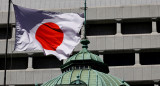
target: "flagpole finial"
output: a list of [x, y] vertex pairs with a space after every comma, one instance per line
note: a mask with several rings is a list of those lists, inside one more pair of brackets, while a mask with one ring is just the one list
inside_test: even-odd
[[83, 39], [81, 40], [82, 48], [86, 48], [87, 49], [88, 48], [88, 44], [91, 42], [87, 39]]

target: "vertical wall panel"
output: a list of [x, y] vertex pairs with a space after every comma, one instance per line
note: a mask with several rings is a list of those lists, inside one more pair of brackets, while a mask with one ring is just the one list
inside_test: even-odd
[[114, 71], [114, 76], [115, 76], [122, 79], [123, 81], [124, 79], [124, 75], [123, 77], [124, 73], [124, 68], [115, 68]]
[[152, 70], [151, 66], [144, 66], [143, 68], [143, 72], [142, 75], [143, 73], [142, 77], [143, 75], [143, 80], [151, 80], [152, 78], [152, 74], [151, 76], [152, 73], [151, 68]]
[[158, 42], [157, 42], [159, 38], [159, 36], [157, 35], [151, 35], [151, 48], [156, 48], [158, 44]]
[[146, 4], [147, 2], [147, 0], [141, 0], [141, 4]]
[[106, 11], [105, 8], [97, 8], [97, 19], [105, 19], [105, 18], [106, 14], [105, 16]]
[[126, 1], [125, 3], [125, 0], [121, 0], [121, 5], [125, 5]]
[[97, 17], [97, 10], [93, 8], [89, 8], [87, 11], [87, 19], [96, 19]]
[[132, 9], [132, 14], [131, 12], [132, 16], [133, 17], [140, 17], [140, 13], [141, 11], [140, 6], [134, 6], [136, 7], [131, 7]]
[[3, 15], [1, 11], [0, 14], [0, 22], [1, 24], [3, 20], [2, 19]]
[[97, 44], [97, 40], [95, 35], [94, 37], [88, 37], [89, 41], [90, 39], [90, 44], [88, 45], [88, 49], [91, 50], [95, 50], [97, 47], [96, 42]]
[[120, 6], [121, 5], [121, 1], [120, 0], [116, 0], [116, 6]]
[[146, 0], [146, 4], [151, 4], [152, 0]]
[[131, 0], [126, 0], [126, 5], [128, 6], [132, 5]]
[[149, 11], [150, 6], [141, 6], [141, 12], [140, 10], [141, 16], [145, 17], [149, 17], [150, 15], [149, 16], [150, 12], [150, 9]]
[[106, 18], [109, 19], [115, 18], [115, 8], [109, 7], [107, 8], [106, 9]]
[[[32, 4], [31, 3], [31, 0], [28, 0], [26, 1], [25, 2], [25, 7], [30, 8], [31, 8], [31, 5], [34, 4], [35, 4], [34, 0], [32, 0], [33, 1]], [[32, 9], [33, 9], [33, 8], [32, 7]]]
[[133, 75], [134, 70], [133, 72], [134, 69], [131, 67], [127, 67], [125, 68], [124, 69], [124, 80], [133, 80], [133, 77], [134, 73]]
[[34, 72], [34, 83], [42, 83], [42, 71], [37, 71], [39, 70], [35, 71]]
[[7, 23], [7, 12], [2, 12], [2, 23]]
[[34, 79], [34, 74], [33, 76], [34, 72], [32, 71], [27, 71], [25, 74], [26, 78], [25, 76], [25, 84], [32, 84], [30, 83], [35, 84]]
[[142, 43], [142, 36], [133, 36], [133, 48], [141, 48], [142, 44], [141, 41]]
[[2, 12], [7, 12], [8, 8], [8, 0], [2, 0], [1, 3], [2, 1], [1, 7], [0, 7]]
[[16, 80], [17, 74], [17, 72], [15, 71], [10, 71], [12, 72], [10, 76], [10, 83], [12, 84], [16, 84], [17, 82], [17, 78]]
[[114, 44], [115, 44], [114, 36], [107, 36], [106, 39], [106, 49], [108, 50], [112, 49], [110, 50], [113, 50], [115, 46]]
[[142, 35], [142, 48], [150, 48], [151, 40], [150, 41], [151, 37], [150, 35]]
[[60, 8], [59, 4], [59, 0], [55, 0], [55, 9], [56, 9]]
[[4, 82], [3, 83], [4, 79], [4, 72], [1, 71], [0, 74], [1, 78], [0, 76], [0, 84], [3, 84]]
[[126, 36], [122, 37], [124, 38], [124, 49], [132, 49], [133, 43], [132, 36]]
[[158, 16], [158, 9], [157, 5], [154, 5], [150, 6], [150, 16]]
[[115, 49], [123, 49], [123, 36], [115, 36]]
[[150, 4], [157, 5], [157, 0], [152, 0], [152, 3]]
[[132, 7], [124, 7], [123, 10], [123, 18], [131, 18], [132, 16]]
[[96, 7], [100, 7], [101, 5], [101, 0], [96, 0]]
[[[115, 8], [115, 18], [122, 18], [123, 16], [123, 8], [121, 7], [117, 8]], [[113, 14], [112, 13], [112, 15], [113, 15]]]
[[142, 67], [134, 67], [134, 80], [142, 80], [142, 76], [143, 78], [142, 74], [143, 76], [142, 72], [143, 73]]
[[42, 73], [42, 78], [43, 82], [45, 82], [51, 79], [51, 75], [52, 71], [48, 70], [43, 70]]
[[17, 77], [16, 75], [17, 83], [18, 84], [25, 84], [25, 71], [17, 71]]
[[110, 4], [111, 2], [111, 6], [115, 6], [116, 2], [116, 0], [111, 0]]
[[105, 7], [106, 3], [106, 0], [101, 0], [101, 7]]
[[97, 37], [97, 50], [105, 50], [106, 40], [105, 41], [105, 36], [101, 36], [103, 37]]
[[58, 77], [61, 73], [62, 75], [61, 69], [59, 68], [56, 69], [51, 71], [51, 77], [52, 79]]
[[160, 65], [156, 66], [151, 66], [151, 71], [152, 69], [151, 73], [152, 71], [152, 79], [159, 79], [160, 77], [160, 71], [159, 73], [160, 69]]
[[104, 6], [108, 7], [111, 6], [111, 0], [106, 0], [106, 5]]
[[0, 13], [2, 10], [2, 3], [3, 5], [2, 1], [3, 0], [0, 0]]

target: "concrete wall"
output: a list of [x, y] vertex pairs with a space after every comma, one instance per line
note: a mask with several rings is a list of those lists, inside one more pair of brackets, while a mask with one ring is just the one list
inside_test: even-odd
[[[50, 9], [54, 9], [69, 8], [69, 9], [82, 7], [84, 6], [84, 0], [12, 0], [14, 4], [15, 4], [26, 7], [30, 8], [41, 9], [46, 9], [44, 10]], [[87, 0], [87, 6], [90, 7], [107, 7], [122, 6], [132, 6], [141, 5], [139, 6], [144, 5], [155, 5], [160, 4], [160, 1], [158, 0]], [[6, 0], [1, 0], [0, 3], [0, 11], [4, 12], [7, 11], [8, 1]]]
[[[7, 73], [7, 84], [33, 84], [38, 83], [40, 84], [45, 82], [56, 77], [61, 74], [61, 73], [60, 69], [41, 69], [37, 70], [36, 69], [32, 70], [8, 70]], [[112, 67], [108, 68], [110, 69], [110, 74], [112, 74], [112, 75], [117, 77], [123, 80], [130, 81], [147, 80], [159, 80], [160, 78], [160, 65], [149, 65], [147, 66], [126, 66]], [[0, 71], [0, 85], [3, 85], [3, 72], [5, 71]]]
[[[159, 17], [160, 15], [160, 10], [159, 12], [160, 6], [160, 5], [139, 5], [141, 6], [137, 5], [139, 6], [124, 6], [108, 7], [95, 7], [97, 8], [93, 7], [91, 9], [91, 7], [87, 9], [87, 20], [98, 20], [103, 19], [101, 20], [114, 19], [118, 19], [135, 18], [146, 18]], [[72, 12], [81, 13], [84, 11], [79, 8], [71, 9], [66, 9], [63, 8], [59, 9], [47, 9], [51, 11], [62, 12]], [[4, 24], [7, 23], [7, 11], [0, 11], [0, 23]], [[15, 16], [13, 10], [11, 13], [11, 23], [15, 23]]]
[[[61, 70], [59, 68], [55, 69], [57, 68], [53, 69], [43, 69], [35, 70], [37, 69], [31, 70], [9, 70], [8, 69], [6, 78], [7, 80], [7, 84], [18, 84], [16, 85], [21, 84], [41, 84], [51, 79], [56, 77], [61, 74]], [[0, 70], [0, 85], [3, 85], [4, 75], [4, 71]]]
[[[91, 36], [87, 38], [90, 40], [89, 48], [88, 49], [92, 51], [104, 51], [117, 50], [138, 49], [136, 48], [141, 49], [147, 49], [160, 48], [160, 34], [139, 34], [133, 35], [134, 34], [130, 35], [120, 35], [122, 36], [116, 35], [100, 36]], [[14, 53], [28, 53], [26, 52], [22, 52], [13, 51], [14, 50], [14, 38], [13, 38], [9, 40], [9, 44], [8, 53], [12, 53], [12, 50], [13, 52]], [[6, 41], [4, 40], [0, 40], [0, 54], [4, 54], [5, 52], [5, 46], [4, 46]], [[81, 44], [77, 45], [74, 51], [78, 51], [81, 50]], [[40, 51], [34, 51], [35, 52], [42, 52]], [[33, 51], [29, 51], [29, 52], [33, 52]]]

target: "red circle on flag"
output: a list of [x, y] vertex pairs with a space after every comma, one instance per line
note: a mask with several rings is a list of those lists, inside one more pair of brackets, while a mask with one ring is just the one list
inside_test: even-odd
[[45, 23], [40, 26], [37, 30], [35, 36], [36, 38], [40, 43], [44, 49], [49, 50], [54, 50], [55, 51], [58, 46], [62, 43], [64, 35], [62, 30], [61, 30], [57, 24], [50, 22], [46, 23]]

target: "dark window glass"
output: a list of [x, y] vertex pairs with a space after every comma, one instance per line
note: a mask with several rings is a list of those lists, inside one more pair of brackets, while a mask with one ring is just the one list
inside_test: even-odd
[[[8, 25], [0, 25], [0, 39], [5, 39], [6, 38], [7, 26]], [[12, 36], [12, 27], [10, 26], [8, 30], [8, 38], [10, 39]]]
[[160, 21], [157, 21], [157, 25], [156, 23], [157, 27], [157, 32], [160, 33]]
[[160, 64], [160, 52], [142, 52], [144, 53], [140, 53], [140, 63], [143, 65], [147, 65], [156, 64]]
[[33, 68], [35, 69], [48, 68], [59, 68], [63, 63], [64, 62], [59, 60], [54, 56], [43, 56], [39, 57], [33, 57]]
[[109, 24], [88, 24], [86, 27], [86, 35], [88, 36], [101, 35], [115, 35], [116, 33], [116, 23], [111, 23]]
[[126, 82], [131, 86], [154, 86], [154, 81], [146, 80], [148, 81], [132, 81]]
[[135, 54], [133, 53], [125, 53], [121, 54], [105, 54], [104, 57], [104, 62], [110, 66], [121, 66], [134, 65], [135, 63]]
[[[24, 85], [14, 85], [17, 86], [35, 86], [35, 84], [31, 85], [26, 84]], [[40, 86], [39, 83], [38, 86]]]
[[154, 84], [136, 84], [134, 85], [130, 84], [130, 86], [154, 86]]
[[[8, 70], [17, 69], [27, 69], [28, 65], [28, 58], [27, 57], [25, 58], [26, 57], [21, 57], [17, 58], [13, 57], [15, 58], [7, 58], [7, 68]], [[0, 70], [4, 70], [4, 61], [5, 59], [4, 58], [0, 58]]]
[[122, 34], [137, 34], [150, 33], [152, 32], [152, 22], [124, 22], [123, 24], [122, 22], [121, 28], [122, 26], [121, 31], [122, 29]]

